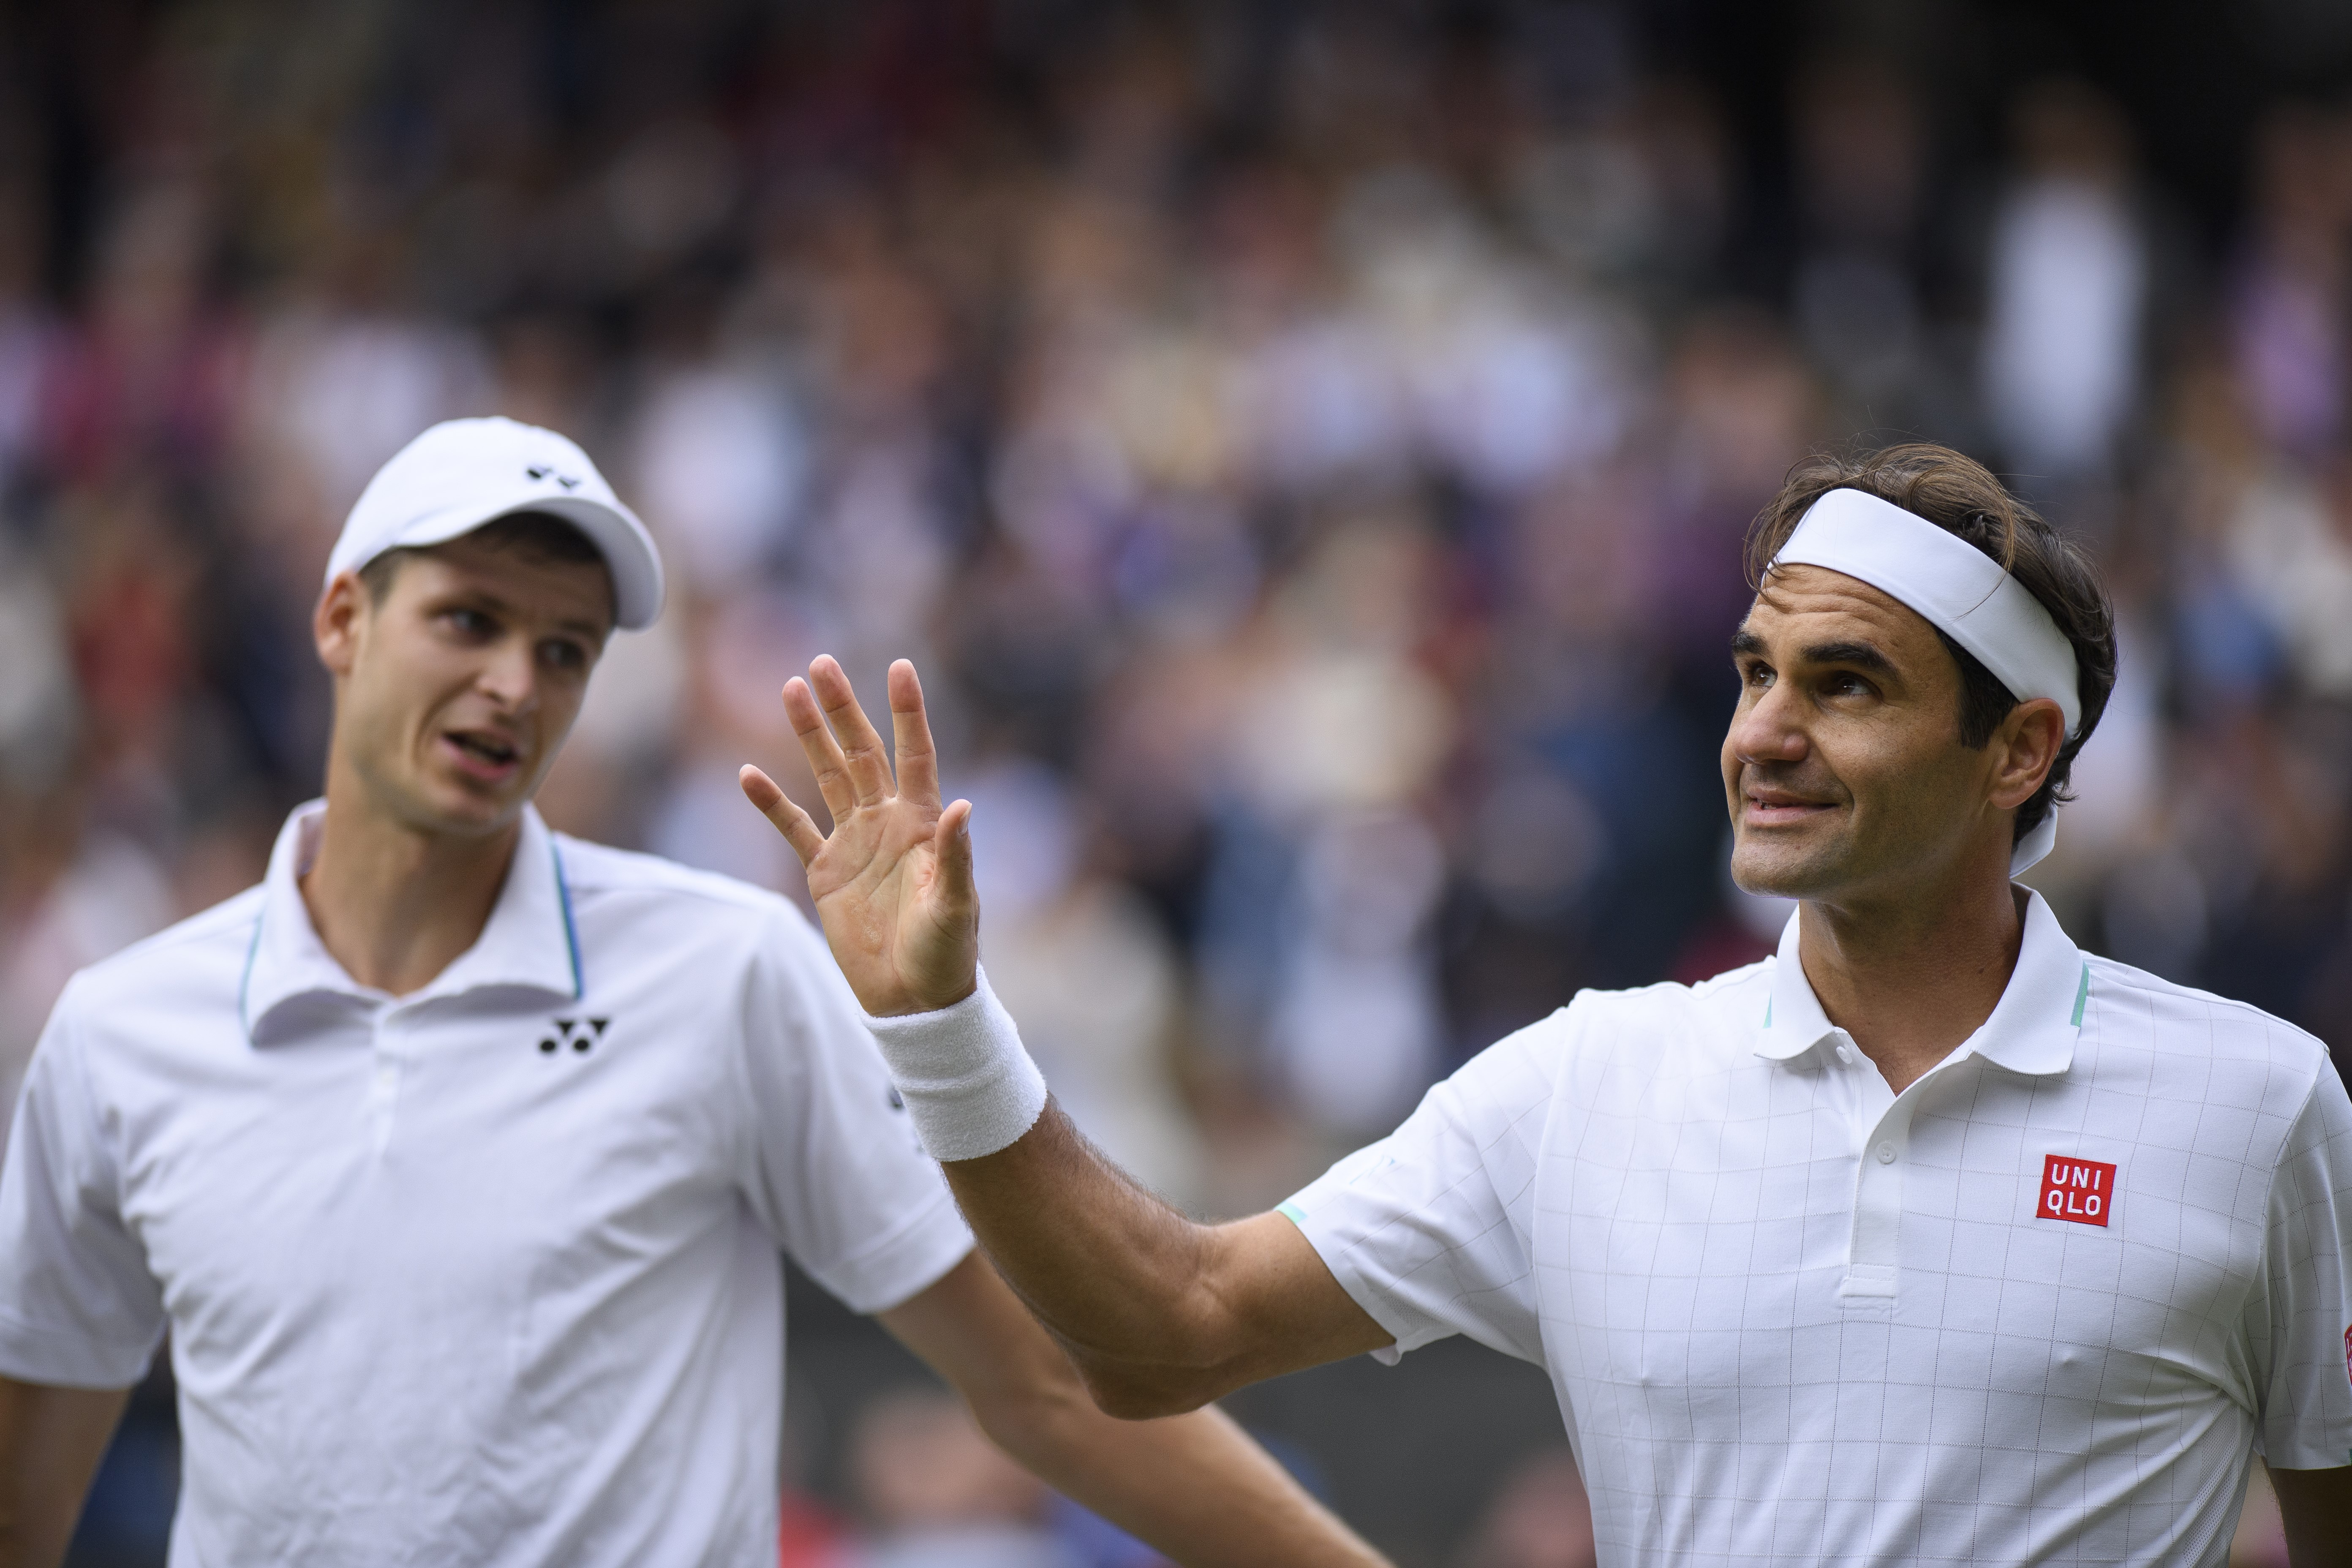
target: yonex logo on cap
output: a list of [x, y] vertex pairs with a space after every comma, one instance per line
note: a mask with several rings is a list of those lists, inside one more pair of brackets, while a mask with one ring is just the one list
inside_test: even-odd
[[2106, 1227], [2113, 1206], [2116, 1168], [2113, 1163], [2080, 1160], [2054, 1154], [2047, 1156], [2036, 1216]]
[[528, 467], [525, 471], [528, 478], [535, 481], [543, 481], [551, 478], [566, 490], [576, 489], [582, 481], [578, 477], [562, 474], [547, 466], [535, 464]]

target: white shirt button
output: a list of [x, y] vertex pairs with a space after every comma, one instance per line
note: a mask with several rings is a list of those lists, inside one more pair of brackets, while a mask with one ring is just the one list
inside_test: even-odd
[[1855, 1049], [1852, 1045], [1841, 1044], [1835, 1052], [1839, 1060], [1843, 1065], [1852, 1066], [1855, 1058]]
[[1895, 1146], [1890, 1142], [1883, 1142], [1877, 1146], [1876, 1156], [1881, 1164], [1892, 1163], [1895, 1159], [1897, 1152]]

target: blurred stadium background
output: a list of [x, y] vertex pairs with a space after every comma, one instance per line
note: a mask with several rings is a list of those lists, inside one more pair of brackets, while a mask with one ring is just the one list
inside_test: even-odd
[[[281, 813], [316, 790], [327, 701], [306, 624], [331, 534], [372, 468], [432, 419], [499, 410], [579, 437], [665, 541], [674, 598], [656, 630], [615, 643], [542, 805], [559, 826], [791, 889], [796, 868], [733, 788], [739, 761], [797, 765], [774, 691], [821, 648], [872, 687], [894, 655], [922, 665], [977, 824], [991, 969], [1076, 1116], [1147, 1180], [1202, 1214], [1259, 1207], [1401, 1114], [1433, 1077], [1582, 987], [1699, 976], [1759, 955], [1784, 913], [1728, 887], [1713, 754], [1733, 696], [1723, 644], [1745, 601], [1737, 541], [1790, 460], [1810, 446], [1927, 436], [1985, 455], [2098, 553], [2124, 608], [2125, 673], [2039, 883], [2088, 946], [2274, 1010], [2352, 1051], [2352, 10], [2326, 0], [1482, 3], [89, 3], [0, 7], [0, 1095], [69, 971], [256, 879]], [[1535, 1373], [1456, 1343], [1254, 1390], [1234, 1406], [1410, 1568], [1563, 1568], [1590, 1558], [1555, 1410]], [[879, 1333], [795, 1282], [786, 1561], [938, 1567], [1148, 1562], [1003, 1470]], [[138, 1398], [76, 1546], [78, 1563], [160, 1563], [176, 1459], [163, 1373]], [[2240, 1559], [2284, 1562], [2256, 1499]]]

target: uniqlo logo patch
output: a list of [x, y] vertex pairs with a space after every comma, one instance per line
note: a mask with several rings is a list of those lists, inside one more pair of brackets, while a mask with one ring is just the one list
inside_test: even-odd
[[2057, 1219], [2105, 1227], [2112, 1211], [2116, 1169], [2115, 1164], [2056, 1155], [2047, 1156], [2036, 1217]]

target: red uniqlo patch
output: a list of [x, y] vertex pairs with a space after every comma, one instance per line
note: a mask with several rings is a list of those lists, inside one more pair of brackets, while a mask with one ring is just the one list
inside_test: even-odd
[[2116, 1165], [2051, 1154], [2045, 1158], [2044, 1174], [2036, 1216], [2057, 1219], [2106, 1227], [2113, 1205]]

